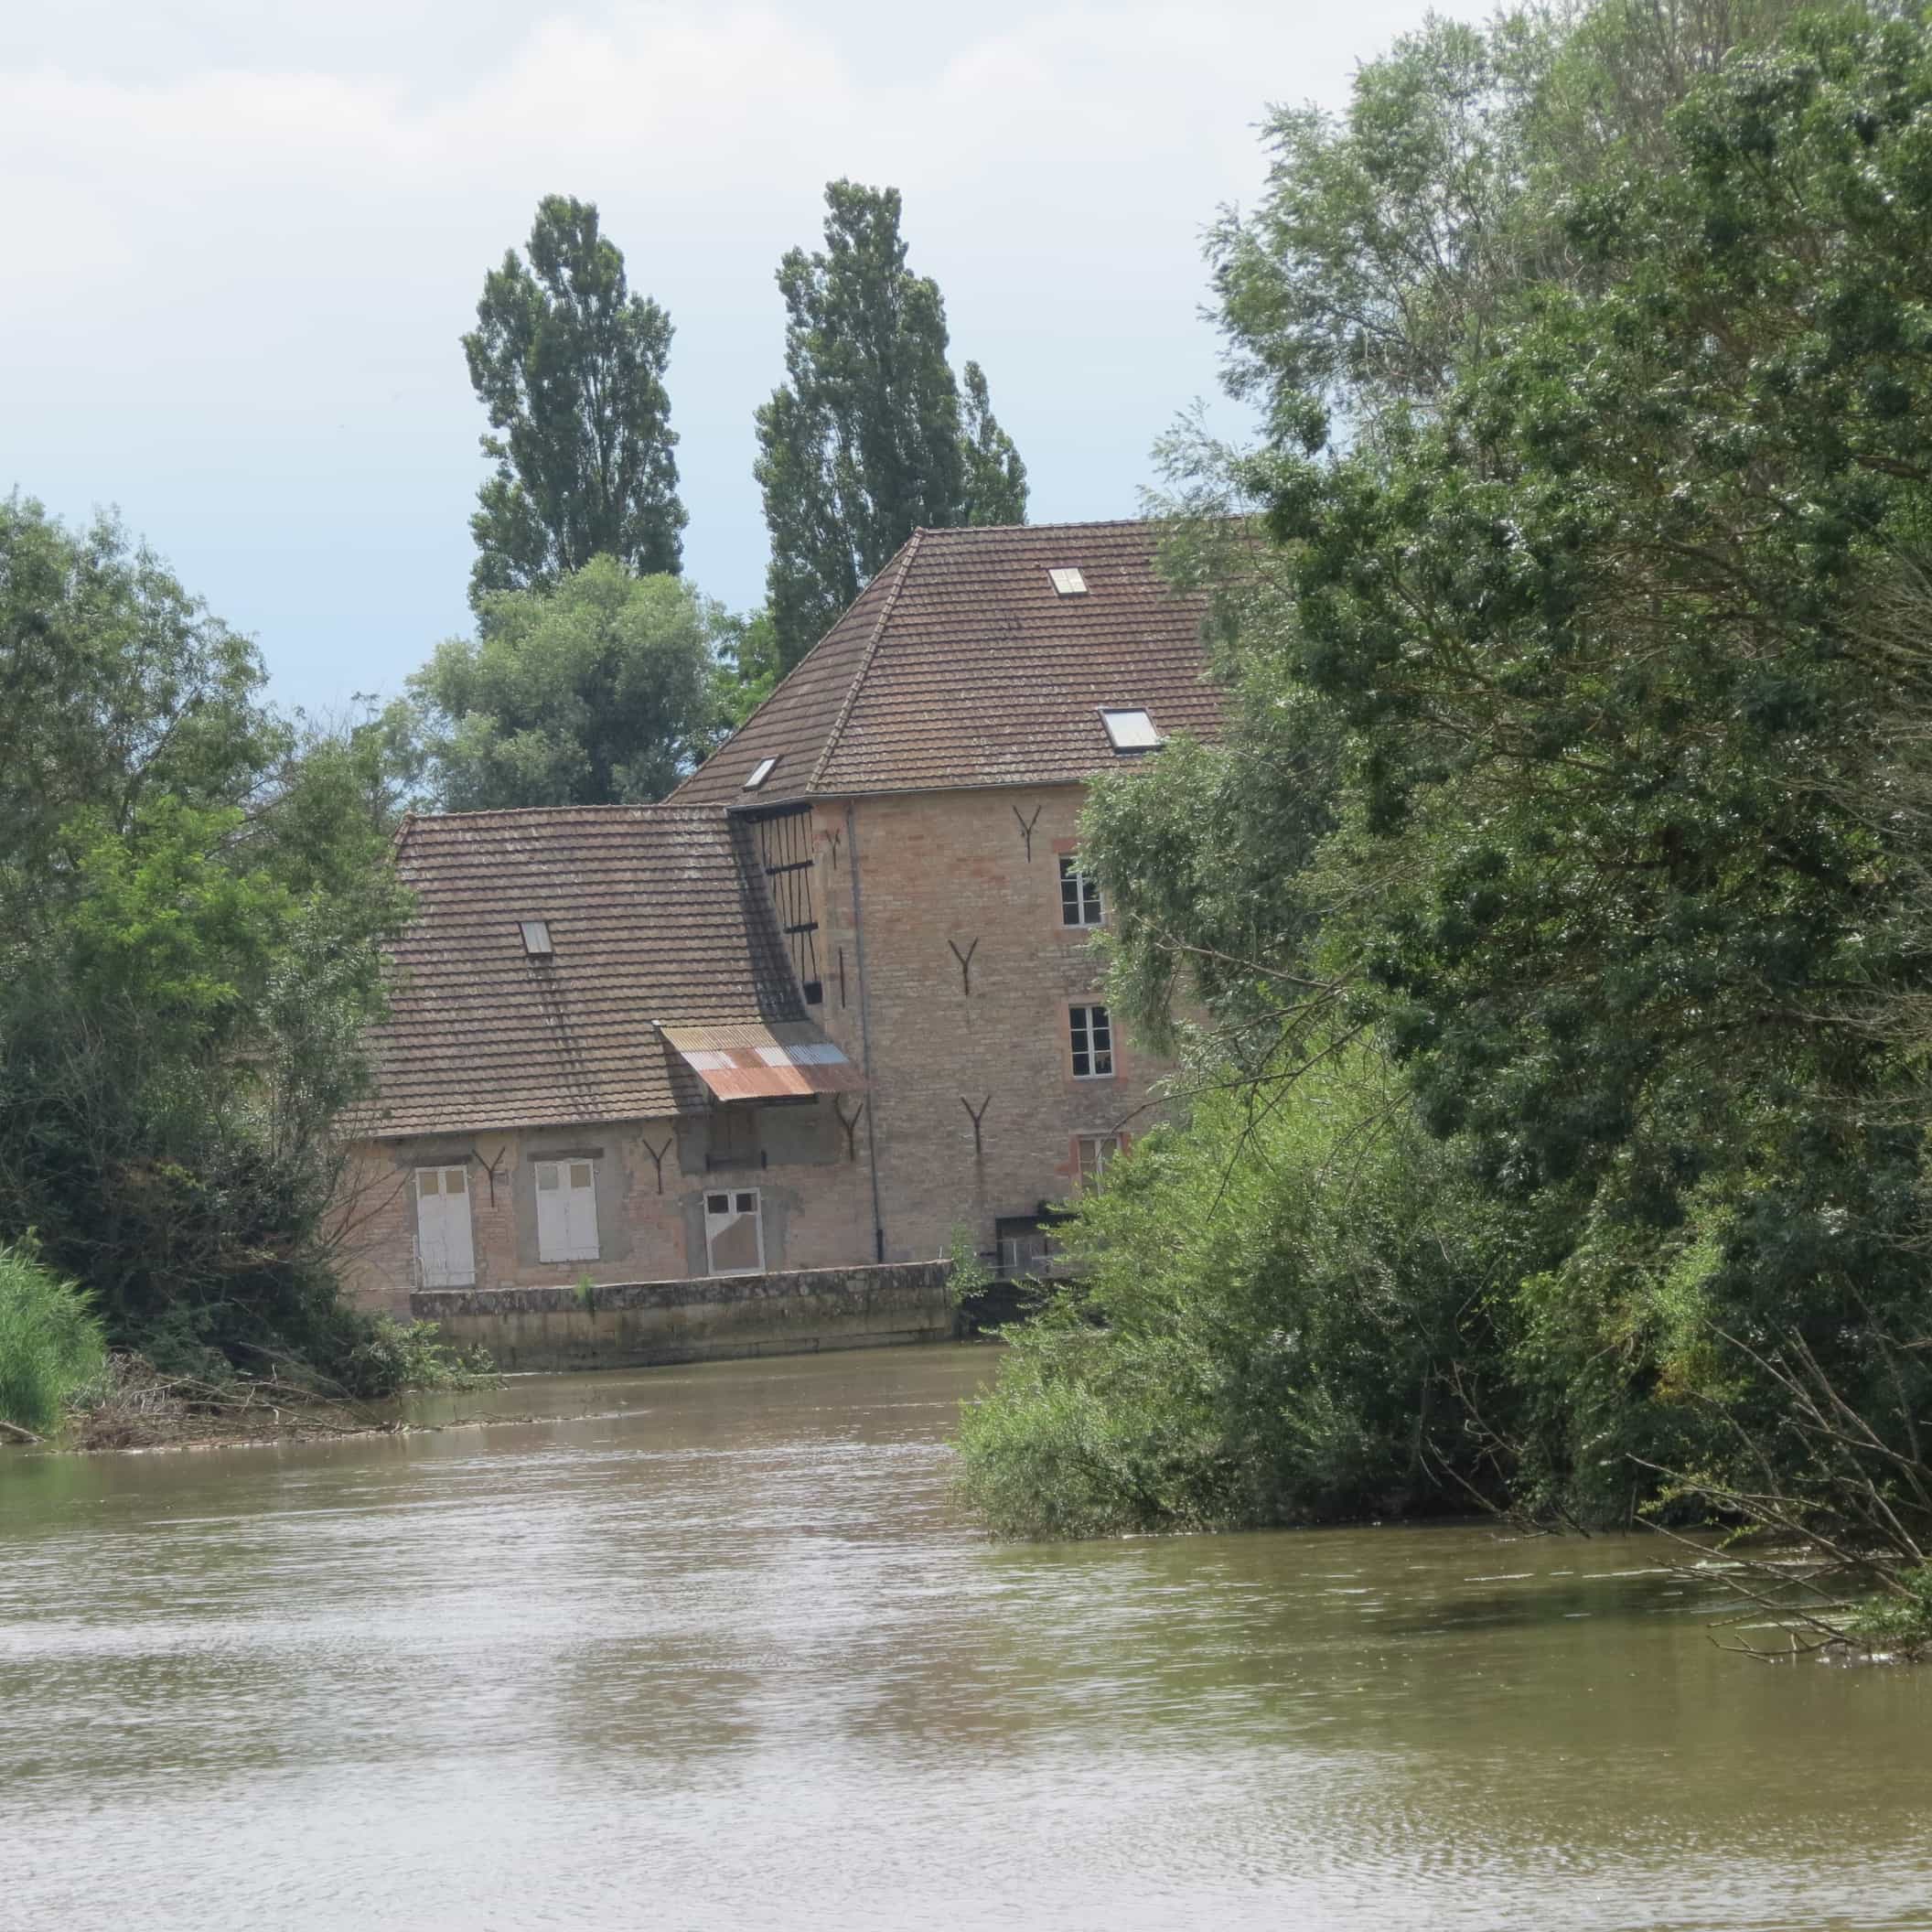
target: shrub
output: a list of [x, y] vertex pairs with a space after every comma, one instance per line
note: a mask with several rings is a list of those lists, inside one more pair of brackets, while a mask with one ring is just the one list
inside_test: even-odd
[[1873, 1649], [1883, 1649], [1915, 1661], [1932, 1653], [1932, 1565], [1922, 1565], [1898, 1573], [1889, 1593], [1866, 1597], [1854, 1605], [1845, 1621], [1848, 1634]]
[[102, 1371], [106, 1358], [102, 1332], [80, 1285], [42, 1266], [29, 1243], [0, 1247], [0, 1419], [38, 1435], [58, 1428], [70, 1397]]
[[946, 1286], [956, 1307], [983, 1293], [994, 1281], [994, 1272], [977, 1250], [971, 1227], [957, 1222], [950, 1230], [941, 1258], [950, 1263]]
[[384, 1313], [367, 1319], [362, 1337], [342, 1354], [338, 1368], [340, 1379], [351, 1396], [373, 1400], [409, 1391], [465, 1390], [492, 1385], [497, 1379], [493, 1361], [483, 1349], [456, 1350], [441, 1341], [438, 1325], [425, 1321], [403, 1323]]
[[1463, 1482], [1487, 1483], [1481, 1445], [1465, 1427], [1458, 1390], [1485, 1383], [1498, 1349], [1485, 1301], [1499, 1231], [1474, 1202], [1451, 1149], [1420, 1131], [1398, 1077], [1376, 1055], [1358, 1051], [1269, 1096], [1204, 1093], [1187, 1130], [1154, 1129], [1109, 1171], [1106, 1187], [1084, 1200], [1062, 1235], [1086, 1279], [1059, 1288], [1034, 1326], [1014, 1333], [993, 1392], [961, 1419], [963, 1497], [1001, 1534], [1051, 1537], [1333, 1519], [1468, 1503]]

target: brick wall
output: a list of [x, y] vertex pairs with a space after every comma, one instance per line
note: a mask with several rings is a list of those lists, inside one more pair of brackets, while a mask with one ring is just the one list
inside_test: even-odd
[[[368, 1143], [357, 1147], [338, 1211], [346, 1279], [360, 1303], [405, 1315], [415, 1279], [417, 1167], [466, 1166], [478, 1288], [571, 1286], [586, 1274], [595, 1283], [679, 1280], [707, 1275], [703, 1205], [707, 1191], [757, 1189], [767, 1269], [813, 1269], [868, 1261], [873, 1254], [870, 1188], [863, 1139], [852, 1158], [827, 1100], [802, 1107], [759, 1110], [764, 1163], [707, 1170], [703, 1120], [663, 1121]], [[595, 1261], [544, 1262], [538, 1258], [534, 1163], [571, 1157], [594, 1161], [600, 1255]]]
[[[872, 1091], [800, 1109], [769, 1109], [761, 1132], [767, 1165], [708, 1173], [702, 1120], [416, 1139], [363, 1146], [344, 1208], [349, 1273], [361, 1300], [406, 1312], [415, 1247], [414, 1167], [459, 1162], [467, 1165], [478, 1288], [684, 1279], [706, 1273], [701, 1202], [713, 1188], [758, 1186], [769, 1270], [929, 1260], [961, 1225], [982, 1251], [993, 1249], [995, 1221], [1078, 1192], [1078, 1135], [1142, 1132], [1151, 1116], [1149, 1088], [1172, 1068], [1144, 1054], [1114, 1025], [1111, 1078], [1078, 1079], [1069, 1060], [1068, 1007], [1100, 997], [1091, 931], [1062, 923], [1059, 855], [1076, 850], [1080, 786], [890, 796], [816, 806], [810, 818], [822, 1002], [810, 1014], [855, 1064], [871, 1064]], [[570, 1155], [596, 1161], [600, 1257], [595, 1263], [538, 1261], [531, 1164]]]
[[[1099, 998], [1100, 971], [1089, 931], [1062, 923], [1059, 854], [1075, 851], [1083, 788], [1061, 787], [881, 797], [816, 809], [821, 918], [830, 963], [821, 1022], [855, 1061], [862, 1060], [858, 937], [852, 907], [855, 875], [864, 925], [864, 993], [874, 1082], [869, 1126], [875, 1143], [886, 1260], [915, 1260], [940, 1252], [953, 1226], [967, 1225], [981, 1250], [992, 1248], [996, 1217], [1024, 1215], [1079, 1189], [1076, 1136], [1143, 1130], [1151, 1084], [1173, 1069], [1114, 1031], [1111, 1079], [1075, 1079], [1068, 1048], [1068, 1006]], [[836, 965], [843, 952], [846, 971], [843, 1003]], [[971, 1112], [981, 1113], [977, 1148]]]

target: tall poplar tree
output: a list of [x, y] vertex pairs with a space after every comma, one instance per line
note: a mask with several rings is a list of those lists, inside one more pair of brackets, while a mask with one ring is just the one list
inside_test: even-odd
[[622, 252], [602, 235], [596, 205], [553, 195], [540, 203], [523, 261], [513, 249], [486, 278], [475, 330], [462, 338], [471, 380], [491, 426], [480, 442], [496, 472], [480, 488], [471, 527], [479, 553], [470, 579], [473, 604], [496, 592], [548, 585], [601, 554], [613, 556], [639, 575], [680, 571], [685, 512], [681, 501], [664, 377], [673, 329], [668, 315], [654, 300], [629, 293]]
[[975, 364], [967, 364], [967, 405], [962, 418], [959, 384], [950, 366], [943, 299], [935, 282], [907, 270], [898, 191], [840, 180], [828, 185], [823, 252], [789, 251], [777, 274], [786, 309], [786, 381], [756, 414], [759, 454], [755, 467], [774, 549], [767, 585], [781, 666], [796, 662], [916, 528], [1024, 521], [1026, 493], [1025, 465], [991, 413], [984, 377]]
[[962, 450], [965, 471], [964, 515], [958, 521], [971, 525], [995, 525], [1025, 522], [1027, 497], [1026, 468], [1012, 439], [993, 415], [985, 376], [979, 363], [968, 360], [962, 371]]

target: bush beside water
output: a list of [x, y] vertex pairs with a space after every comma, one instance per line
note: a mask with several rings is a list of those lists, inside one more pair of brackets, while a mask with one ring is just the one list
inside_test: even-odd
[[59, 1424], [70, 1398], [102, 1373], [107, 1358], [102, 1328], [81, 1287], [40, 1264], [30, 1243], [0, 1246], [0, 1420], [37, 1435], [51, 1433]]
[[1454, 1170], [1452, 1153], [1390, 1108], [1400, 1085], [1378, 1055], [1364, 1050], [1312, 1072], [1274, 1110], [1255, 1120], [1240, 1095], [1204, 1095], [1187, 1129], [1156, 1128], [1115, 1165], [1060, 1236], [1082, 1279], [1060, 1287], [1035, 1324], [1014, 1331], [992, 1395], [965, 1412], [961, 1434], [965, 1499], [1001, 1534], [1055, 1537], [1330, 1519], [1425, 1508], [1461, 1475], [1482, 1481], [1476, 1453], [1447, 1396], [1453, 1377], [1497, 1355], [1470, 1188]]
[[458, 1350], [441, 1341], [439, 1325], [427, 1321], [401, 1322], [386, 1313], [369, 1318], [364, 1336], [346, 1352], [341, 1364], [342, 1379], [351, 1396], [380, 1399], [406, 1391], [452, 1391], [489, 1386], [498, 1379], [494, 1363], [485, 1349]]

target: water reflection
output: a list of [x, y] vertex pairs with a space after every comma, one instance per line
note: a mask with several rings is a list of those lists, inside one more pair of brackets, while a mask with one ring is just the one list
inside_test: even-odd
[[986, 1358], [946, 1349], [511, 1386], [488, 1401], [505, 1412], [568, 1405], [564, 1420], [303, 1447], [148, 1457], [0, 1462], [0, 1925], [141, 1917], [154, 1926], [1924, 1926], [1932, 1889], [1923, 1809], [1932, 1675], [1757, 1668], [1718, 1654], [1702, 1629], [1708, 1605], [1636, 1540], [1511, 1542], [1469, 1526], [1007, 1549], [984, 1543], [948, 1506], [945, 1431]]

